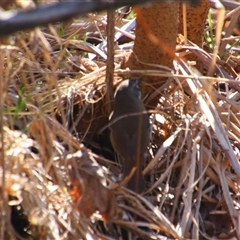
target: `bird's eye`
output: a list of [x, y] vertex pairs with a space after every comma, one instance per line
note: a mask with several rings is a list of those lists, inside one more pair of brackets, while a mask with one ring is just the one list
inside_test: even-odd
[[136, 82], [134, 88], [140, 91], [140, 88], [138, 82]]

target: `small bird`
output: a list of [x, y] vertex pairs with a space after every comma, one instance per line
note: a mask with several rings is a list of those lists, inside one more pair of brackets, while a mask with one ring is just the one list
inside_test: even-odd
[[144, 154], [145, 156], [150, 139], [150, 128], [149, 117], [141, 99], [141, 92], [139, 86], [139, 79], [131, 79], [129, 80], [124, 80], [117, 88], [114, 95], [114, 107], [112, 115], [110, 116], [111, 130], [110, 139], [114, 149], [117, 152], [121, 159], [123, 164], [123, 178], [129, 175], [133, 167], [136, 167], [136, 170], [133, 176], [130, 180], [127, 186], [130, 189], [138, 193], [144, 192], [145, 182], [142, 173], [142, 166], [145, 159]]

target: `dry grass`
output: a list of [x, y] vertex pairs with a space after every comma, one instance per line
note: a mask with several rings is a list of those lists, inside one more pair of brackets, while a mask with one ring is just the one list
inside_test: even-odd
[[[2, 166], [0, 174], [2, 201], [0, 201], [2, 216], [6, 216], [1, 222], [1, 239], [15, 239], [16, 235], [30, 239], [118, 239], [126, 233], [121, 228], [137, 235], [142, 239], [159, 239], [164, 236], [171, 238], [228, 238], [239, 235], [239, 185], [240, 125], [239, 84], [237, 80], [237, 72], [239, 44], [237, 39], [233, 48], [226, 52], [221, 48], [221, 60], [217, 59], [213, 77], [205, 76], [183, 61], [181, 57], [192, 51], [200, 58], [207, 70], [212, 61], [211, 44], [207, 44], [206, 51], [189, 43], [185, 45], [181, 42], [178, 47], [175, 68], [170, 71], [159, 66], [159, 70], [139, 71], [121, 70], [121, 61], [131, 49], [131, 44], [124, 50], [116, 50], [115, 61], [114, 84], [120, 81], [123, 76], [127, 77], [133, 74], [168, 77], [162, 88], [153, 93], [161, 98], [159, 105], [155, 110], [150, 112], [152, 124], [152, 140], [144, 172], [148, 185], [145, 195], [138, 195], [115, 184], [119, 174], [119, 165], [113, 161], [112, 150], [107, 143], [107, 123], [108, 115], [105, 110], [105, 93], [106, 55], [104, 51], [84, 41], [75, 40], [86, 38], [85, 33], [106, 38], [103, 16], [89, 16], [79, 23], [51, 26], [30, 32], [18, 33], [12, 38], [13, 46], [2, 45], [0, 58], [1, 82], [0, 88], [1, 102], [1, 162]], [[97, 201], [92, 205], [103, 215], [95, 214], [89, 219], [92, 209], [88, 210], [88, 202]], [[78, 57], [86, 53], [97, 54], [96, 60], [83, 59]], [[28, 228], [21, 232], [12, 227], [14, 221]], [[77, 196], [89, 195], [84, 205], [79, 204]], [[233, 36], [226, 36], [221, 42], [233, 42]], [[119, 28], [125, 24], [124, 20], [118, 19], [116, 24]], [[107, 189], [97, 184], [101, 181], [110, 185]], [[224, 32], [231, 32], [228, 24]], [[211, 29], [207, 28], [205, 35], [209, 35]], [[88, 148], [79, 143], [84, 142]], [[140, 220], [135, 221], [136, 214]]]

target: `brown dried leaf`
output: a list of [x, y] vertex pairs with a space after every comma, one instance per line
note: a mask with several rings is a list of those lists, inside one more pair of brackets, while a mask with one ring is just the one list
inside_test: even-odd
[[91, 72], [99, 69], [98, 65], [93, 61], [87, 58], [83, 58], [80, 56], [75, 56], [70, 58], [68, 64], [69, 62], [70, 67], [75, 71]]
[[93, 61], [87, 58], [80, 58], [78, 59], [79, 63], [81, 63], [88, 71], [93, 72], [91, 71], [97, 70], [99, 69], [98, 65]]
[[70, 161], [69, 175], [72, 186], [72, 189], [70, 190], [70, 194], [77, 208], [81, 213], [87, 217], [89, 217], [98, 210], [102, 216], [104, 220], [108, 221], [112, 219], [120, 217], [122, 212], [118, 205], [112, 192], [112, 191], [103, 185], [104, 180], [102, 172], [96, 161], [88, 155], [87, 150], [82, 150], [85, 152], [78, 152], [75, 154], [70, 156], [69, 163]]

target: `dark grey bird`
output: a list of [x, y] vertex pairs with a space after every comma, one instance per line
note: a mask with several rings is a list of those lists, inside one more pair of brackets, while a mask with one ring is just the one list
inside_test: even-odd
[[147, 113], [143, 103], [141, 99], [141, 93], [139, 85], [139, 79], [132, 79], [128, 80], [124, 80], [117, 88], [114, 95], [114, 107], [113, 112], [110, 118], [111, 130], [110, 138], [114, 149], [120, 156], [123, 166], [123, 177], [128, 176], [133, 168], [136, 167], [136, 170], [133, 176], [128, 183], [127, 187], [132, 190], [139, 193], [144, 191], [145, 184], [144, 179], [142, 173], [142, 167], [145, 159], [145, 155], [150, 139], [150, 128], [149, 117]]

